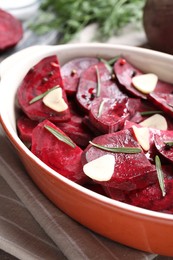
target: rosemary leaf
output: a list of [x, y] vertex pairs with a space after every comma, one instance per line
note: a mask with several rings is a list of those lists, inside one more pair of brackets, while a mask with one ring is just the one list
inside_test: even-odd
[[103, 109], [104, 104], [106, 101], [107, 100], [102, 100], [99, 107], [97, 118], [99, 118], [101, 116]]
[[164, 141], [164, 144], [168, 147], [173, 147], [173, 141]]
[[155, 114], [160, 114], [164, 112], [160, 110], [156, 111], [146, 111], [140, 112], [141, 116], [143, 116]]
[[109, 72], [112, 72], [112, 67], [108, 62], [108, 61], [102, 58], [99, 58], [100, 61], [104, 63]]
[[106, 60], [102, 58], [99, 58], [100, 61], [103, 62], [109, 71], [112, 72], [112, 67], [116, 61], [117, 61], [120, 56], [118, 55], [113, 58], [109, 60]]
[[156, 155], [155, 158], [155, 162], [157, 174], [159, 182], [159, 183], [162, 193], [163, 198], [166, 194], [165, 186], [164, 181], [163, 172], [162, 170], [161, 163], [160, 159], [158, 155]]
[[93, 143], [94, 142], [89, 141], [89, 143], [97, 148], [107, 151], [108, 151], [116, 153], [125, 153], [129, 154], [140, 153], [142, 151], [141, 148], [131, 147], [108, 147]]
[[74, 144], [70, 138], [62, 134], [52, 127], [47, 125], [44, 126], [44, 127], [59, 140], [65, 143], [73, 148], [75, 148], [76, 145]]
[[111, 66], [113, 66], [115, 62], [119, 59], [120, 56], [118, 55], [113, 58], [107, 61], [107, 63]]
[[48, 94], [50, 92], [57, 88], [59, 88], [59, 86], [56, 86], [54, 87], [39, 95], [35, 97], [31, 100], [30, 99], [29, 104], [32, 104], [38, 101]]
[[99, 71], [97, 66], [95, 66], [97, 78], [97, 84], [96, 97], [99, 97], [100, 96], [101, 86], [100, 76]]

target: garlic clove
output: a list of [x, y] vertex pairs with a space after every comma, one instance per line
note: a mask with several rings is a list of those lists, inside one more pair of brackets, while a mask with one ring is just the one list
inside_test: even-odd
[[58, 87], [60, 88], [57, 88], [51, 91], [46, 95], [45, 95], [43, 99], [43, 103], [48, 107], [57, 112], [61, 112], [65, 111], [68, 107], [67, 103], [64, 100], [62, 96], [62, 88]]
[[139, 127], [141, 128], [134, 126], [132, 126], [132, 128], [134, 132], [136, 138], [138, 142], [143, 149], [144, 151], [148, 151], [150, 147], [149, 136], [150, 138], [149, 129], [146, 127]]
[[115, 157], [112, 155], [106, 154], [92, 161], [91, 161], [84, 165], [83, 170], [86, 175], [92, 179], [96, 180], [97, 181], [109, 181], [111, 178], [114, 172], [115, 161]]
[[134, 76], [132, 79], [132, 83], [135, 88], [141, 92], [145, 94], [149, 94], [149, 93], [153, 92], [156, 86], [158, 81], [158, 77], [157, 75], [152, 73], [147, 73], [149, 74], [145, 74]]
[[159, 114], [156, 114], [146, 119], [139, 124], [144, 127], [154, 128], [160, 130], [167, 130], [168, 128], [167, 122], [164, 116], [163, 116]]

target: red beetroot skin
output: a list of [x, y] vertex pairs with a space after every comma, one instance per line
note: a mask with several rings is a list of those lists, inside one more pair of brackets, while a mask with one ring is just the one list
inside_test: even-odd
[[93, 139], [94, 137], [94, 135], [90, 129], [83, 124], [83, 116], [78, 113], [78, 108], [76, 105], [76, 104], [73, 99], [70, 102], [69, 100], [69, 105], [71, 116], [70, 121], [62, 123], [56, 123], [57, 126], [67, 135], [80, 147], [84, 148], [88, 145], [89, 141]]
[[164, 143], [167, 142], [173, 142], [173, 131], [162, 131], [162, 134], [160, 135], [154, 135], [154, 142], [157, 150], [163, 157], [167, 159], [172, 163], [173, 163], [173, 146], [170, 147]]
[[153, 104], [166, 113], [166, 114], [171, 116], [172, 118], [173, 116], [173, 94], [161, 93], [151, 93], [148, 95], [148, 99], [153, 102]]
[[30, 101], [35, 97], [40, 95], [50, 89], [56, 86], [60, 86], [62, 89], [63, 97], [67, 104], [67, 100], [65, 92], [63, 88], [63, 84], [60, 72], [60, 67], [56, 56], [54, 55], [43, 59], [32, 68], [31, 68], [27, 74], [24, 78], [21, 84], [18, 89], [17, 96], [19, 104], [24, 112], [29, 118], [33, 120], [40, 121], [46, 119], [56, 122], [62, 122], [70, 120], [70, 113], [69, 108], [62, 112], [57, 112], [45, 106], [41, 99], [36, 102], [29, 104]]
[[90, 130], [85, 127], [82, 121], [84, 119], [81, 117], [76, 115], [72, 115], [70, 121], [68, 122], [60, 123], [56, 123], [57, 126], [67, 135], [79, 146], [85, 148], [88, 144], [90, 140], [92, 140], [94, 135], [92, 134]]
[[31, 151], [40, 159], [49, 166], [56, 171], [65, 177], [79, 184], [83, 184], [87, 178], [84, 174], [82, 169], [81, 158], [82, 150], [76, 145], [74, 148], [63, 142], [59, 140], [43, 126], [47, 125], [52, 127], [65, 136], [67, 136], [61, 130], [48, 120], [45, 120], [39, 124], [33, 131]]
[[[124, 122], [126, 119], [130, 119], [138, 108], [140, 103], [140, 100], [136, 99], [132, 99], [125, 97], [120, 97], [116, 99], [104, 98], [98, 98], [93, 101], [91, 105], [91, 108], [89, 114], [89, 118], [91, 123], [102, 133], [112, 133], [123, 128]], [[99, 116], [99, 109], [102, 102], [104, 102], [104, 105], [103, 105], [101, 114]]]
[[25, 142], [30, 143], [31, 143], [32, 137], [32, 133], [33, 129], [37, 126], [38, 122], [36, 121], [34, 121], [25, 116], [22, 116], [17, 119], [17, 127], [20, 139], [25, 143]]
[[0, 10], [0, 52], [5, 50], [14, 46], [22, 39], [23, 35], [23, 30], [21, 22], [14, 17], [14, 16], [7, 12], [1, 9]]
[[99, 73], [100, 85], [100, 93], [99, 97], [101, 97], [116, 98], [121, 96], [125, 96], [119, 89], [117, 85], [111, 80], [111, 76], [110, 72], [106, 66], [103, 62], [99, 62], [98, 64], [91, 66], [82, 73], [80, 79], [77, 91], [76, 96], [77, 101], [83, 111], [88, 114], [91, 106], [92, 101], [97, 97], [96, 95], [98, 87], [98, 80], [97, 76], [96, 67], [97, 67]]
[[76, 93], [80, 77], [81, 73], [85, 70], [92, 65], [96, 64], [100, 61], [98, 59], [90, 57], [84, 57], [80, 58], [74, 59], [68, 62], [61, 67], [61, 74], [63, 79], [64, 87], [65, 90], [67, 95], [73, 95]]
[[[96, 159], [106, 154], [113, 154], [115, 158], [115, 164], [114, 173], [112, 177], [109, 181], [105, 182], [99, 182], [104, 186], [127, 191], [144, 188], [150, 184], [156, 182], [157, 178], [155, 166], [150, 163], [143, 152], [135, 154], [115, 153], [105, 151], [97, 148], [91, 145], [89, 145], [84, 151], [82, 155], [82, 164], [85, 165], [86, 163]], [[111, 134], [107, 134], [97, 137], [93, 141], [93, 143], [109, 147], [140, 147], [136, 140], [134, 138], [132, 129], [122, 130]]]
[[128, 194], [127, 192], [116, 188], [109, 187], [103, 186], [104, 188], [104, 190], [107, 196], [115, 200], [117, 200], [123, 202], [128, 203], [128, 196], [125, 195]]

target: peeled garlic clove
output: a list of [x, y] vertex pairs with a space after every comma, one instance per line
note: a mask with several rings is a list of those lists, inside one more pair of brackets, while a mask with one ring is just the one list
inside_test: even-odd
[[152, 116], [141, 122], [140, 125], [144, 127], [154, 128], [160, 130], [167, 130], [168, 128], [167, 122], [164, 116], [163, 116], [159, 114], [156, 114]]
[[147, 73], [149, 74], [145, 74], [134, 76], [132, 79], [132, 83], [135, 88], [141, 92], [145, 94], [147, 94], [153, 92], [156, 86], [158, 81], [158, 77], [157, 75], [152, 73]]
[[62, 96], [62, 90], [59, 86], [59, 88], [57, 88], [51, 91], [46, 95], [45, 95], [43, 99], [43, 103], [48, 107], [57, 112], [61, 112], [65, 111], [68, 107], [67, 103], [64, 100]]
[[150, 147], [149, 138], [150, 134], [149, 136], [149, 129], [146, 127], [140, 127], [132, 126], [136, 139], [140, 145], [143, 149], [143, 150], [148, 151]]
[[92, 161], [91, 161], [84, 165], [83, 170], [86, 175], [92, 179], [99, 181], [109, 181], [111, 178], [114, 172], [115, 161], [115, 157], [112, 155], [106, 154]]

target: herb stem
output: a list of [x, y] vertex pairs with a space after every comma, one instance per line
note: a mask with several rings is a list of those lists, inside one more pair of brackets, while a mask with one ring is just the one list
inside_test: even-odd
[[104, 104], [106, 101], [107, 100], [102, 100], [99, 107], [97, 118], [98, 118], [102, 115]]
[[162, 192], [162, 193], [163, 198], [166, 194], [166, 191], [164, 181], [163, 171], [162, 170], [161, 163], [160, 159], [158, 155], [156, 155], [155, 158], [155, 162], [157, 174], [160, 187]]
[[38, 101], [48, 94], [50, 92], [54, 90], [55, 89], [59, 88], [59, 86], [56, 86], [52, 88], [39, 95], [35, 97], [29, 101], [29, 104], [32, 104]]
[[164, 144], [168, 147], [173, 147], [173, 141], [164, 141]]
[[54, 128], [50, 126], [46, 125], [44, 125], [45, 128], [59, 140], [65, 143], [73, 148], [75, 148], [75, 146], [76, 146], [68, 136], [66, 136], [59, 132]]
[[112, 152], [117, 153], [125, 153], [129, 154], [140, 153], [142, 151], [141, 148], [131, 147], [110, 147], [104, 146], [94, 143], [91, 141], [88, 142], [95, 147], [103, 150]]
[[141, 116], [145, 116], [155, 114], [160, 114], [164, 112], [160, 110], [156, 111], [158, 110], [154, 111], [146, 111], [140, 112]]
[[97, 78], [97, 84], [96, 97], [99, 97], [100, 96], [101, 88], [101, 83], [99, 71], [97, 66], [95, 66]]

